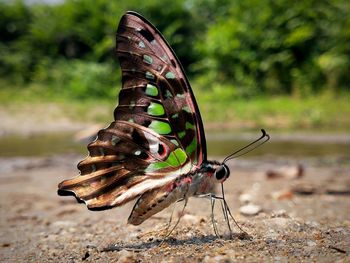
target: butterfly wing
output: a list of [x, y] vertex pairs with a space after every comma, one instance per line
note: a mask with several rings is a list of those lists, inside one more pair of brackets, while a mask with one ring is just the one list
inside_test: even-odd
[[199, 167], [206, 158], [206, 142], [201, 118], [196, 101], [183, 69], [174, 52], [158, 30], [149, 22], [137, 13], [129, 12], [122, 17], [119, 26], [117, 36], [117, 51], [122, 70], [123, 88], [119, 96], [120, 100], [115, 112], [115, 119], [132, 120], [141, 125], [152, 129], [166, 137], [184, 150], [190, 158], [193, 164]]
[[73, 194], [80, 200], [84, 201], [90, 209], [105, 209], [123, 204], [149, 191], [163, 186], [173, 181], [181, 175], [188, 173], [197, 169], [206, 158], [206, 150], [205, 137], [199, 112], [193, 93], [180, 63], [167, 43], [155, 27], [137, 13], [129, 12], [122, 17], [118, 28], [117, 39], [117, 52], [122, 71], [122, 89], [119, 95], [119, 103], [114, 112], [115, 121], [108, 127], [99, 132], [96, 140], [88, 145], [89, 156], [77, 165], [81, 175], [72, 179], [64, 181], [59, 185], [59, 194]]
[[85, 202], [90, 209], [105, 209], [123, 204], [133, 199], [143, 193], [154, 188], [159, 187], [176, 178], [179, 174], [172, 172], [175, 170], [182, 173], [187, 173], [190, 169], [190, 162], [188, 156], [167, 139], [151, 130], [137, 124], [125, 121], [115, 121], [107, 128], [99, 131], [97, 139], [88, 146], [89, 152], [89, 156], [78, 164], [80, 175], [72, 179], [64, 181], [59, 185], [59, 193], [64, 195], [72, 193], [79, 199]]

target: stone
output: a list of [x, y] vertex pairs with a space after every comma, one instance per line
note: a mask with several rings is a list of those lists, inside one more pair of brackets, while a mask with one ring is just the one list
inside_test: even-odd
[[253, 216], [258, 214], [260, 214], [258, 213], [262, 211], [262, 209], [259, 205], [250, 204], [242, 206], [241, 206], [239, 210], [241, 214], [249, 216]]

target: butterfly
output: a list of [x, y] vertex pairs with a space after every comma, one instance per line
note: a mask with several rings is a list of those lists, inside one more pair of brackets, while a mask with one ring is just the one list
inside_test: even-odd
[[80, 173], [77, 177], [61, 182], [58, 187], [58, 195], [73, 195], [80, 201], [84, 202], [90, 210], [102, 210], [120, 206], [137, 198], [127, 223], [138, 225], [175, 202], [183, 199], [187, 201], [190, 196], [213, 195], [211, 191], [215, 184], [224, 182], [230, 176], [230, 170], [226, 163], [235, 153], [225, 158], [223, 162], [207, 160], [206, 141], [201, 116], [192, 90], [183, 68], [174, 52], [161, 34], [152, 24], [139, 14], [134, 12], [128, 12], [122, 16], [118, 27], [116, 41], [117, 45], [116, 49], [122, 72], [122, 88], [119, 94], [119, 103], [114, 112], [114, 121], [106, 128], [99, 131], [96, 140], [88, 145], [89, 156], [78, 164]]

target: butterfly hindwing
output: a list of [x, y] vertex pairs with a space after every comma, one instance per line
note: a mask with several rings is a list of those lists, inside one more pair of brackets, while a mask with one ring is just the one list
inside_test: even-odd
[[108, 127], [99, 132], [96, 140], [88, 145], [89, 156], [78, 164], [80, 175], [72, 179], [64, 181], [59, 185], [59, 190], [64, 192], [68, 191], [74, 193], [79, 199], [84, 201], [90, 209], [102, 209], [120, 205], [129, 201], [149, 190], [159, 187], [176, 178], [178, 174], [173, 172], [175, 170], [185, 174], [190, 171], [189, 159], [185, 153], [179, 148], [175, 148], [173, 143], [151, 130], [137, 124], [124, 121], [115, 121]]
[[117, 52], [122, 71], [122, 89], [119, 95], [119, 102], [114, 113], [115, 121], [108, 127], [99, 131], [97, 139], [88, 146], [89, 156], [78, 164], [80, 175], [72, 179], [64, 181], [59, 185], [59, 193], [66, 194], [72, 193], [79, 199], [85, 202], [90, 209], [104, 209], [120, 205], [140, 196], [144, 196], [143, 206], [147, 206], [146, 193], [151, 193], [168, 185], [181, 176], [197, 169], [206, 158], [206, 151], [205, 138], [200, 114], [193, 94], [182, 67], [175, 54], [156, 28], [145, 19], [136, 13], [128, 12], [122, 18], [119, 25], [117, 35]]

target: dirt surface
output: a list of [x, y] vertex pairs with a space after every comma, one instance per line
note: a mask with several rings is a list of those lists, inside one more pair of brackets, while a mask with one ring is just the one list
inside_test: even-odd
[[[234, 217], [250, 237], [244, 236], [236, 226], [232, 223], [233, 233], [231, 238], [218, 202], [216, 206], [215, 213], [219, 230], [223, 237], [219, 238], [215, 236], [210, 218], [211, 213], [210, 200], [195, 198], [190, 199], [184, 215], [174, 232], [159, 246], [172, 210], [171, 207], [151, 218], [139, 226], [125, 224], [132, 207], [132, 203], [119, 208], [100, 212], [90, 212], [81, 204], [77, 204], [74, 198], [56, 196], [56, 187], [59, 182], [76, 174], [76, 163], [83, 157], [76, 155], [67, 155], [41, 158], [0, 158], [0, 198], [1, 212], [0, 261], [5, 262], [194, 262], [259, 262], [264, 261], [321, 262], [350, 262], [350, 160], [346, 157], [296, 160], [271, 157], [263, 157], [259, 159], [238, 159], [231, 163], [231, 176], [225, 183], [226, 198]], [[243, 215], [239, 210], [247, 203], [255, 205], [256, 211], [250, 206], [250, 216]], [[177, 203], [174, 220], [181, 214], [182, 203]], [[301, 162], [302, 170], [298, 177], [296, 165]]]

